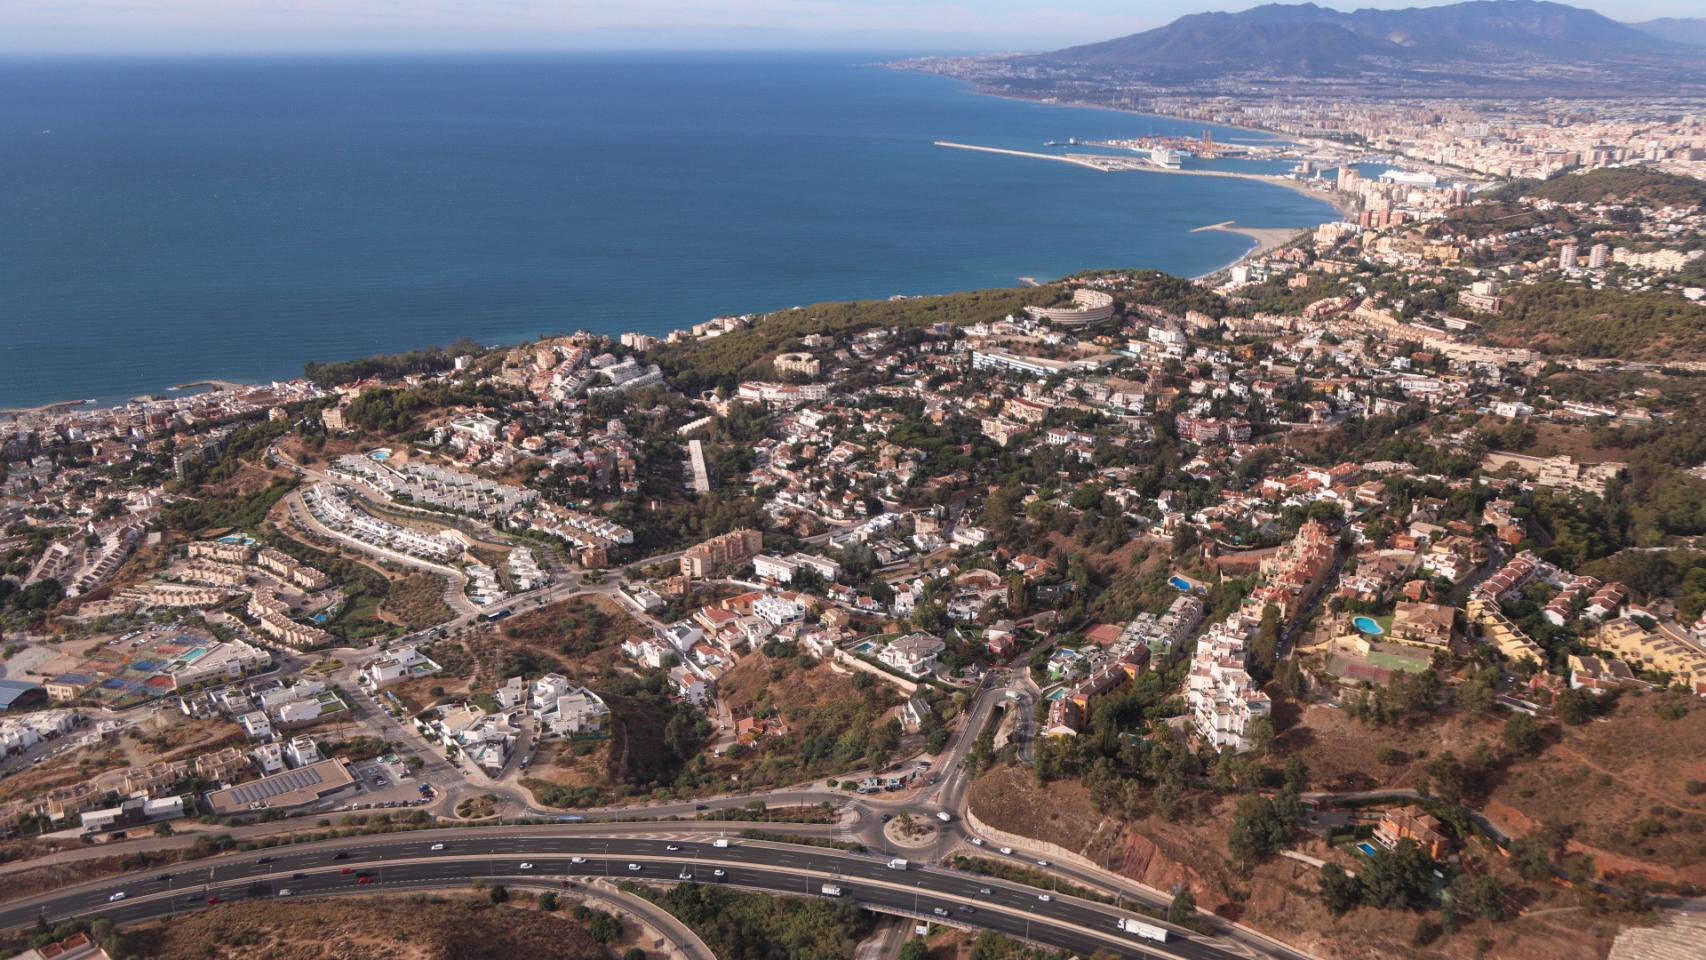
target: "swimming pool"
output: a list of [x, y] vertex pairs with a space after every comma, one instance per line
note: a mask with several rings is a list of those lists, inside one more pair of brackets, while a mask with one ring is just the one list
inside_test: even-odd
[[1384, 634], [1385, 630], [1372, 618], [1360, 615], [1352, 618], [1352, 624], [1359, 631], [1367, 635], [1376, 636]]
[[1367, 841], [1361, 841], [1356, 844], [1356, 848], [1366, 856], [1371, 857], [1375, 857], [1379, 851], [1374, 845]]
[[1190, 582], [1179, 576], [1174, 576], [1169, 579], [1169, 584], [1175, 588], [1182, 591], [1187, 591], [1191, 590], [1191, 586]]
[[378, 448], [368, 453], [368, 457], [375, 461], [381, 461], [388, 460], [392, 455], [392, 450], [389, 448]]
[[873, 641], [864, 641], [855, 646], [852, 651], [858, 654], [872, 655], [879, 646]]

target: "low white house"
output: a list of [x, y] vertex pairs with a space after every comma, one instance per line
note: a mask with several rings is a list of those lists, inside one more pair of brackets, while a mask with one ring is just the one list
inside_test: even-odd
[[921, 677], [933, 672], [937, 664], [937, 658], [945, 648], [944, 642], [925, 632], [917, 632], [893, 641], [877, 653], [877, 658], [883, 663], [910, 676]]
[[588, 734], [601, 731], [610, 712], [603, 700], [586, 687], [573, 685], [567, 678], [559, 674], [549, 674], [533, 682], [529, 698], [529, 709], [542, 730], [561, 736]]
[[294, 767], [302, 767], [319, 761], [323, 759], [317, 744], [311, 736], [302, 735], [292, 738], [283, 748], [284, 756]]
[[804, 604], [792, 598], [771, 595], [763, 597], [753, 603], [753, 614], [776, 626], [803, 621], [806, 615], [806, 608]]
[[703, 705], [708, 695], [708, 688], [703, 678], [685, 665], [673, 668], [669, 674], [671, 683], [678, 695], [695, 705]]
[[285, 769], [282, 747], [277, 742], [261, 743], [250, 753], [263, 775], [268, 775], [281, 772]]
[[387, 655], [371, 662], [362, 670], [362, 679], [370, 687], [375, 689], [400, 680], [432, 675], [441, 671], [439, 664], [420, 653], [413, 644], [399, 647]]
[[661, 669], [671, 656], [678, 656], [677, 652], [654, 639], [647, 638], [625, 640], [621, 646], [622, 652], [632, 659], [652, 669]]

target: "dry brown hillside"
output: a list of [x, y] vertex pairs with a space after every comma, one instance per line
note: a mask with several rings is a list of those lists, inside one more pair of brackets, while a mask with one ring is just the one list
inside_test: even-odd
[[471, 898], [433, 898], [414, 900], [369, 899], [231, 903], [181, 915], [165, 923], [143, 925], [125, 931], [125, 944], [136, 955], [166, 960], [425, 960], [609, 960], [611, 952], [591, 939], [581, 925], [563, 915], [499, 906]]

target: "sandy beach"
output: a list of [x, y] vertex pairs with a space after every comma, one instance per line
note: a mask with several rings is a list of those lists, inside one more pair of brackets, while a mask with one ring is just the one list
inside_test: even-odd
[[1251, 239], [1255, 245], [1236, 260], [1216, 270], [1193, 278], [1199, 280], [1222, 273], [1243, 262], [1263, 255], [1288, 244], [1308, 229], [1303, 227], [1283, 228], [1259, 228], [1238, 226], [1235, 221], [1229, 220], [1214, 224], [1193, 228], [1192, 233], [1210, 231], [1240, 234]]

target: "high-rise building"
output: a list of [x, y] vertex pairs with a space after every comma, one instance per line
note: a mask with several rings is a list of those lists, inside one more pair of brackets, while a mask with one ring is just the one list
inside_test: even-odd
[[1578, 246], [1573, 242], [1568, 242], [1559, 247], [1558, 264], [1560, 270], [1570, 270], [1575, 269], [1577, 262]]
[[1590, 248], [1588, 264], [1590, 269], [1601, 269], [1606, 265], [1609, 255], [1609, 248], [1607, 244], [1599, 243]]

